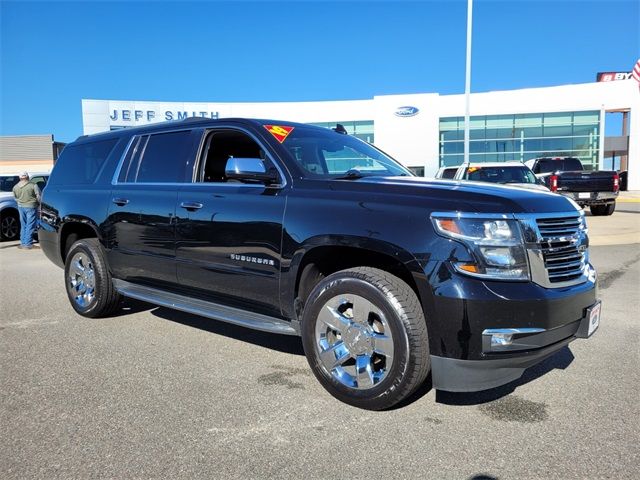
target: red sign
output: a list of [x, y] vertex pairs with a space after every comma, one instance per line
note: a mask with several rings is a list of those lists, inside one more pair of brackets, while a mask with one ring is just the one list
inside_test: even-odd
[[622, 80], [626, 80], [631, 78], [632, 72], [598, 72], [597, 77], [597, 82], [605, 82]]
[[269, 125], [263, 125], [280, 143], [283, 143], [289, 134], [293, 131], [294, 127], [285, 126]]

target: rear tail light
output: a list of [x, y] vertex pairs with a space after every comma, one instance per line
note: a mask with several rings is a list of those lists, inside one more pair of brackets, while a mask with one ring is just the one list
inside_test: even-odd
[[558, 176], [556, 175], [551, 175], [549, 178], [549, 187], [552, 192], [556, 192], [558, 189]]
[[619, 176], [616, 172], [613, 177], [613, 189], [614, 193], [619, 191]]

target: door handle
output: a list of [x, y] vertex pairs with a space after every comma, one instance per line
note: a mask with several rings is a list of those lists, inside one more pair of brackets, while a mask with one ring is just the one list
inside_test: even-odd
[[112, 201], [113, 203], [119, 206], [123, 206], [129, 203], [129, 200], [124, 198], [118, 198], [116, 197], [112, 199]]
[[184, 201], [180, 203], [180, 207], [190, 211], [199, 209], [203, 207], [203, 204], [198, 202], [188, 201]]

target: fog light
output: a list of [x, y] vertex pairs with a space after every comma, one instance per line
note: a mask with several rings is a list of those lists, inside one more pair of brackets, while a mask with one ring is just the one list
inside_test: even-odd
[[507, 346], [512, 344], [513, 338], [513, 334], [507, 333], [495, 333], [491, 335], [491, 347], [498, 346]]

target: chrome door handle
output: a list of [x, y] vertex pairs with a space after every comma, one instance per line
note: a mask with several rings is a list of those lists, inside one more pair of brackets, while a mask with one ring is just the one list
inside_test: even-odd
[[116, 198], [118, 197], [112, 199], [112, 201], [113, 203], [119, 206], [123, 206], [129, 203], [129, 200], [124, 198]]
[[198, 202], [188, 201], [184, 201], [180, 203], [180, 207], [181, 207], [188, 210], [195, 210], [199, 209], [203, 207], [203, 204]]

